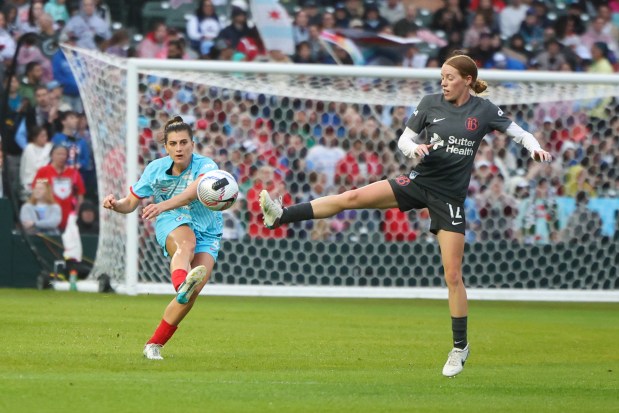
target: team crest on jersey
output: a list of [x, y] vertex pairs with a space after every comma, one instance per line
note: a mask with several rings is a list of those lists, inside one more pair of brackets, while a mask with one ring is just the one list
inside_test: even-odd
[[395, 182], [401, 186], [405, 186], [409, 184], [410, 183], [410, 179], [404, 175], [402, 175], [395, 178]]
[[465, 125], [466, 129], [470, 131], [476, 131], [479, 125], [478, 119], [474, 117], [470, 117], [466, 119]]

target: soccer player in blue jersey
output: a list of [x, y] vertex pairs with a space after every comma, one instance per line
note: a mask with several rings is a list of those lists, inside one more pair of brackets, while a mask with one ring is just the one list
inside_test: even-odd
[[[211, 211], [196, 199], [198, 178], [206, 172], [218, 169], [214, 161], [209, 158], [193, 153], [194, 146], [192, 129], [179, 115], [167, 122], [164, 128], [163, 143], [168, 156], [153, 161], [148, 164], [138, 182], [131, 187], [129, 195], [117, 200], [114, 195], [108, 195], [103, 202], [103, 207], [124, 214], [133, 212], [144, 198], [153, 196], [155, 202], [144, 208], [143, 219], [156, 218], [156, 238], [165, 256], [171, 256], [170, 266], [171, 278], [177, 296], [166, 307], [161, 322], [144, 348], [144, 354], [148, 359], [161, 360], [161, 349], [176, 331], [178, 325], [191, 309], [199, 293], [209, 279], [219, 252], [223, 225], [221, 212]], [[184, 191], [194, 194], [192, 199], [173, 209], [163, 209], [166, 201]]]
[[[443, 93], [424, 96], [417, 106], [398, 142], [399, 149], [408, 157], [423, 159], [410, 174], [376, 182], [364, 187], [339, 194], [320, 198], [283, 208], [280, 201], [272, 199], [266, 191], [261, 191], [260, 200], [265, 226], [271, 229], [283, 224], [305, 220], [331, 217], [347, 209], [365, 209], [370, 208], [387, 209], [397, 207], [401, 210], [428, 208], [431, 218], [431, 231], [436, 235], [439, 243], [448, 293], [449, 308], [452, 320], [453, 346], [442, 372], [444, 376], [452, 377], [460, 373], [469, 354], [467, 335], [468, 302], [462, 275], [462, 264], [465, 240], [465, 225], [464, 204], [477, 150], [484, 136], [492, 130], [498, 130], [505, 133], [528, 150], [536, 162], [551, 162], [551, 155], [542, 149], [535, 138], [505, 116], [502, 110], [488, 100], [473, 95], [471, 91], [479, 94], [486, 90], [487, 84], [478, 78], [478, 69], [474, 61], [466, 55], [458, 54], [449, 58], [441, 67], [441, 85]], [[414, 139], [425, 130], [429, 141], [418, 145]]]

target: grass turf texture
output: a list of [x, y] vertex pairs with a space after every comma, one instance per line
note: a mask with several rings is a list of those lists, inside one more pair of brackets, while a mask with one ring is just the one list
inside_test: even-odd
[[483, 412], [610, 412], [619, 410], [618, 304], [486, 302], [471, 302], [469, 320], [471, 355], [463, 373], [452, 380], [440, 375], [451, 343], [450, 321], [446, 301], [414, 300], [314, 299], [202, 297], [163, 351], [164, 361], [148, 361], [142, 357], [142, 348], [158, 322], [170, 296], [125, 296], [45, 291], [0, 289], [1, 312], [0, 391], [0, 412], [263, 412], [391, 412], [406, 411], [449, 412], [460, 411]]

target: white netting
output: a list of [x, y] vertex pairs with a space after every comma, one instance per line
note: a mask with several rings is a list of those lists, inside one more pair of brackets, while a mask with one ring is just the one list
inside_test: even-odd
[[[97, 53], [64, 49], [76, 74], [92, 133], [100, 198], [109, 193], [125, 195], [131, 183], [125, 180], [126, 162], [138, 162], [140, 172], [146, 163], [164, 153], [158, 142], [160, 128], [170, 115], [179, 114], [194, 125], [198, 151], [208, 155], [237, 179], [244, 199], [226, 213], [226, 237], [213, 280], [219, 283], [236, 284], [431, 286], [443, 285], [438, 247], [427, 231], [428, 217], [424, 211], [411, 212], [349, 211], [331, 219], [297, 224], [271, 232], [263, 229], [256, 202], [260, 182], [270, 182], [268, 189], [284, 196], [284, 203], [304, 201], [410, 171], [413, 164], [398, 152], [395, 142], [403, 124], [422, 95], [440, 92], [437, 72], [377, 68], [375, 76], [368, 67], [357, 75], [350, 75], [351, 68], [328, 68], [318, 66], [303, 74], [285, 74], [281, 66], [272, 74], [266, 64], [260, 72], [246, 72], [242, 66], [232, 64], [223, 72], [220, 62], [187, 63], [176, 70], [151, 69], [139, 71], [138, 101], [139, 159], [126, 159], [127, 61]], [[489, 98], [517, 122], [534, 133], [561, 160], [548, 167], [530, 166], [528, 156], [498, 133], [487, 138], [493, 144], [481, 146], [467, 204], [467, 251], [464, 270], [468, 285], [482, 287], [521, 288], [612, 288], [617, 286], [615, 226], [613, 191], [617, 184], [617, 152], [619, 83], [600, 76], [599, 83], [569, 79], [525, 76], [488, 71]], [[125, 216], [104, 211], [101, 215], [100, 235], [94, 274], [105, 272], [120, 280], [124, 277], [125, 258]], [[168, 282], [168, 264], [157, 245], [151, 223], [139, 221], [139, 282]], [[584, 182], [592, 187], [590, 206], [602, 215], [579, 213], [594, 223], [584, 231], [573, 228], [574, 195], [583, 188], [582, 173], [588, 174]], [[567, 243], [581, 241], [584, 254], [574, 254]]]

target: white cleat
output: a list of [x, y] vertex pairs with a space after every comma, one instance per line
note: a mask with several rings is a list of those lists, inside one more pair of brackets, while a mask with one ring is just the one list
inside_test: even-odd
[[144, 356], [148, 359], [153, 360], [163, 360], [163, 356], [162, 358], [160, 351], [161, 351], [162, 345], [150, 343], [151, 344], [146, 344], [143, 351]]
[[281, 199], [277, 200], [277, 199], [273, 201], [266, 190], [262, 190], [259, 197], [260, 205], [261, 209], [263, 213], [263, 221], [266, 228], [273, 229], [279, 227], [279, 221], [282, 215], [283, 211]]
[[469, 355], [469, 346], [468, 344], [464, 349], [454, 348], [449, 353], [447, 361], [443, 368], [442, 374], [447, 377], [453, 377], [462, 372], [465, 363]]
[[187, 304], [193, 293], [198, 285], [205, 279], [207, 273], [206, 266], [201, 265], [194, 268], [188, 273], [184, 282], [180, 285], [178, 290], [176, 299], [178, 303], [183, 304]]

